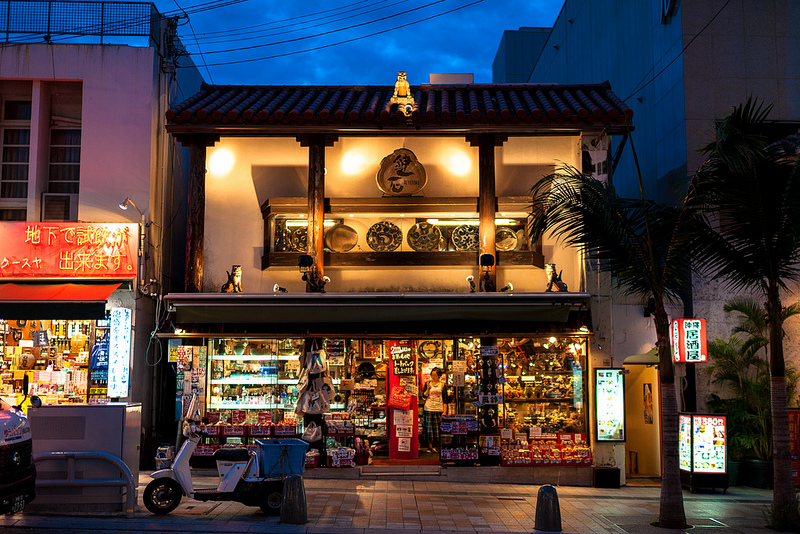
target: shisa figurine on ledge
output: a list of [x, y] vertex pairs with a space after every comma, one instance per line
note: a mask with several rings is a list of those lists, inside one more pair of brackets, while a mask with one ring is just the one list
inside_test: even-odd
[[241, 293], [242, 291], [241, 281], [242, 277], [242, 269], [241, 265], [232, 265], [232, 272], [227, 272], [228, 276], [227, 282], [222, 286], [221, 291], [223, 293]]
[[554, 284], [557, 291], [562, 291], [567, 292], [568, 290], [567, 284], [561, 280], [561, 275], [563, 270], [556, 275], [556, 263], [549, 263], [545, 265], [545, 270], [548, 282], [545, 292], [551, 292]]

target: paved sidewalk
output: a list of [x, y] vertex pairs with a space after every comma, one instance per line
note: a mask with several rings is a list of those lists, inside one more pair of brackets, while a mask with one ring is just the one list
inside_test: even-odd
[[[184, 498], [177, 510], [166, 516], [153, 516], [142, 506], [141, 493], [150, 477], [142, 473], [138, 493], [138, 507], [134, 518], [20, 514], [0, 517], [0, 532], [16, 533], [23, 532], [79, 534], [84, 533], [98, 534], [132, 532], [217, 533], [300, 533], [385, 534], [534, 533], [537, 494], [540, 486], [488, 483], [480, 480], [472, 484], [435, 481], [305, 479], [309, 523], [305, 525], [282, 525], [278, 518], [264, 515], [259, 509], [229, 502], [196, 502]], [[604, 489], [561, 486], [557, 488], [564, 533], [641, 533], [668, 534], [682, 530], [665, 530], [650, 526], [658, 512], [660, 487], [624, 487], [620, 489]], [[771, 501], [771, 491], [736, 486], [723, 493], [693, 494], [684, 491], [685, 512], [693, 531], [713, 534], [774, 532], [764, 529], [762, 511]]]

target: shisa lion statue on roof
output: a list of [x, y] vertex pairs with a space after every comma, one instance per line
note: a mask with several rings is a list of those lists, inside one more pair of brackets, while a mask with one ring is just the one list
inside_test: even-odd
[[562, 281], [561, 276], [563, 270], [556, 274], [556, 263], [549, 263], [545, 265], [545, 270], [548, 282], [545, 292], [551, 292], [554, 284], [557, 291], [562, 291], [567, 292], [568, 290], [567, 284]]

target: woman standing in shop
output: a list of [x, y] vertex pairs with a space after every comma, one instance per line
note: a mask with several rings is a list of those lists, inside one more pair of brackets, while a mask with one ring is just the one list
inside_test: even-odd
[[441, 421], [445, 406], [443, 398], [443, 393], [445, 385], [440, 379], [443, 370], [434, 367], [431, 371], [430, 375], [430, 379], [425, 385], [423, 389], [423, 395], [426, 399], [423, 409], [423, 419], [425, 436], [427, 443], [428, 452], [438, 452], [438, 448], [440, 439]]

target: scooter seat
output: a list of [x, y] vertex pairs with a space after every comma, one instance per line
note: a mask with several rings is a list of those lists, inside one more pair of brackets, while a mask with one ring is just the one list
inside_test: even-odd
[[214, 461], [248, 462], [250, 456], [248, 450], [243, 448], [228, 448], [226, 449], [219, 449], [214, 452], [213, 457]]

